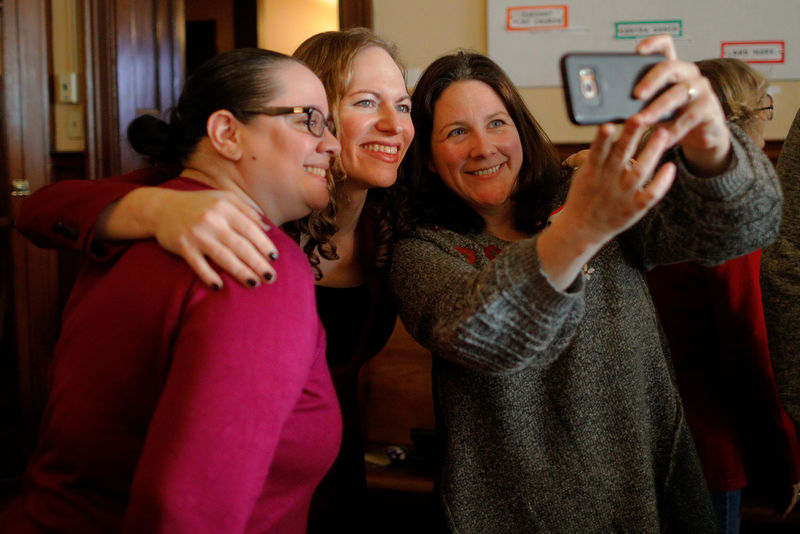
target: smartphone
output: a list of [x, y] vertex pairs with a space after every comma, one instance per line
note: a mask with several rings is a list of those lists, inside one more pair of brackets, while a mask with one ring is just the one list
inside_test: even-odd
[[634, 87], [647, 71], [656, 64], [667, 59], [662, 55], [641, 55], [633, 53], [566, 53], [560, 60], [562, 83], [570, 119], [574, 124], [581, 125], [601, 124], [607, 122], [622, 122], [646, 106], [649, 102], [634, 98], [632, 92]]

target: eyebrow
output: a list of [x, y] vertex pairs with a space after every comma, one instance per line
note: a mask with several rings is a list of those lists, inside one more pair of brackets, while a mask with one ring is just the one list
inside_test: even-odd
[[[516, 126], [510, 114], [506, 111], [498, 111], [486, 116], [483, 120], [487, 122], [493, 120], [502, 116], [506, 117]], [[437, 130], [438, 133], [445, 129], [455, 126], [460, 126], [465, 127], [465, 124], [461, 120], [457, 120], [446, 124]]]
[[[383, 99], [383, 94], [377, 91], [370, 89], [360, 89], [358, 90], [347, 91], [346, 96], [350, 96], [365, 93], [370, 94], [378, 98]], [[406, 92], [406, 93], [395, 101], [411, 100], [411, 96]]]

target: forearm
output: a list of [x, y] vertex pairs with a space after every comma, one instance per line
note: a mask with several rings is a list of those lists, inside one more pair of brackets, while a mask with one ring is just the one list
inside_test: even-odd
[[563, 211], [554, 219], [548, 228], [542, 232], [537, 241], [537, 251], [542, 272], [556, 289], [563, 291], [571, 285], [587, 263], [600, 249], [603, 243], [594, 241], [575, 229], [572, 225], [572, 219]]
[[733, 156], [726, 173], [712, 177], [699, 177], [692, 174], [679, 150], [673, 153], [678, 169], [678, 175], [672, 189], [660, 204], [639, 224], [623, 237], [626, 245], [642, 262], [645, 269], [661, 264], [685, 261], [696, 261], [704, 264], [713, 265], [766, 246], [776, 238], [781, 215], [782, 195], [773, 167], [762, 151], [746, 140], [742, 131], [733, 126]]
[[560, 349], [569, 342], [583, 314], [582, 284], [567, 294], [554, 288], [542, 273], [536, 255], [534, 239], [508, 245], [493, 261], [475, 268], [462, 258], [450, 255], [428, 242], [399, 242], [393, 254], [390, 282], [402, 321], [416, 340], [436, 354], [464, 366], [488, 373], [507, 373], [532, 365], [546, 365], [558, 356]]
[[154, 237], [158, 215], [165, 207], [172, 195], [180, 194], [165, 188], [149, 187], [141, 187], [127, 194], [119, 200], [107, 206], [98, 218], [95, 229], [95, 239], [102, 241], [140, 240]]
[[125, 175], [97, 180], [70, 180], [58, 182], [47, 186], [37, 191], [24, 202], [15, 221], [16, 226], [22, 234], [38, 246], [47, 248], [58, 247], [77, 249], [90, 254], [94, 253], [92, 247], [96, 240], [95, 233], [97, 221], [109, 206], [133, 190], [143, 185], [160, 183], [170, 175], [174, 175], [174, 167], [149, 167]]

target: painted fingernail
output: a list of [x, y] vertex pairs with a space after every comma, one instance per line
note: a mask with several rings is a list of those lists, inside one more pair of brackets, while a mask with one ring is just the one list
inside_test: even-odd
[[273, 277], [272, 273], [268, 272], [266, 272], [263, 274], [263, 278], [268, 281], [271, 281]]
[[251, 287], [255, 287], [257, 284], [256, 280], [252, 279], [247, 279], [247, 284]]
[[273, 251], [269, 253], [269, 257], [272, 261], [276, 261], [277, 260], [279, 256], [277, 252], [278, 251]]
[[221, 285], [217, 283], [213, 283], [211, 286], [214, 291], [220, 291], [222, 287]]

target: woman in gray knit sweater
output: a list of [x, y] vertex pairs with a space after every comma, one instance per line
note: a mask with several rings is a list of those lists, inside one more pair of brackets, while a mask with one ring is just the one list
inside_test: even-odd
[[[726, 123], [717, 99], [694, 65], [677, 60], [671, 38], [660, 36], [640, 42], [639, 53], [661, 52], [668, 57], [638, 84], [636, 95], [645, 100], [669, 82], [678, 82], [625, 124], [618, 138], [612, 124], [600, 127], [585, 165], [569, 180], [563, 179], [555, 152], [503, 71], [487, 57], [463, 52], [438, 59], [425, 71], [414, 93], [412, 115], [418, 135], [398, 183], [399, 216], [407, 237], [395, 244], [389, 279], [403, 321], [415, 338], [433, 352], [437, 423], [444, 460], [438, 486], [449, 530], [458, 533], [715, 532], [715, 524], [705, 483], [671, 378], [663, 340], [642, 273], [656, 264], [686, 260], [715, 263], [760, 247], [774, 239], [780, 217], [781, 193], [768, 159], [745, 140], [742, 131]], [[657, 128], [633, 165], [629, 164], [643, 131], [673, 109], [677, 118]]]

